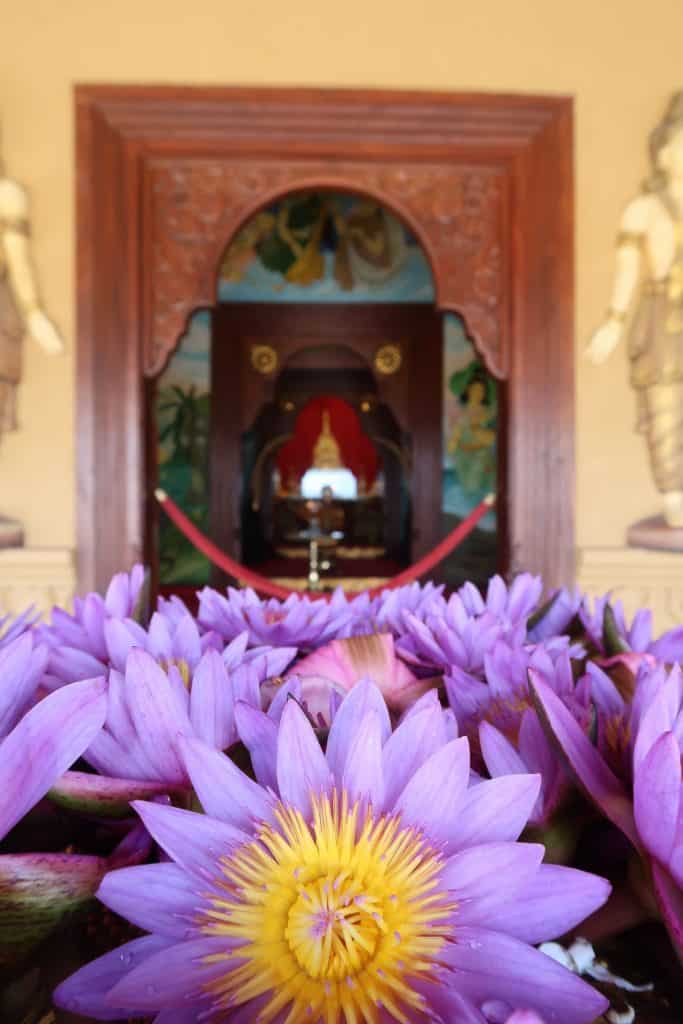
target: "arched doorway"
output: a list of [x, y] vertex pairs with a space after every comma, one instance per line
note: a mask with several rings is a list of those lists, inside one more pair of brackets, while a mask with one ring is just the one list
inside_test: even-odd
[[574, 571], [573, 514], [573, 284], [572, 104], [568, 98], [552, 97], [352, 91], [86, 86], [77, 88], [78, 258], [78, 550], [80, 587], [102, 586], [114, 571], [145, 555], [146, 528], [153, 506], [152, 473], [145, 461], [147, 383], [164, 368], [193, 310], [214, 304], [217, 264], [225, 244], [253, 214], [287, 191], [321, 188], [365, 193], [395, 211], [425, 248], [434, 276], [437, 309], [460, 312], [489, 370], [506, 380], [506, 479], [499, 481], [499, 510], [510, 570], [540, 571], [549, 585], [571, 582]]
[[[285, 585], [305, 585], [312, 558], [326, 570], [321, 585], [354, 589], [380, 584], [430, 550], [497, 485], [497, 449], [497, 393], [500, 387], [466, 336], [462, 319], [436, 311], [434, 282], [427, 257], [414, 235], [387, 207], [362, 195], [317, 190], [287, 193], [255, 213], [229, 242], [220, 260], [215, 308], [196, 315], [156, 384], [160, 484], [232, 557]], [[469, 578], [481, 583], [502, 567], [494, 511], [435, 573], [452, 587]], [[219, 579], [203, 558], [163, 516], [159, 523], [159, 582], [167, 591]], [[318, 468], [315, 453], [325, 442], [338, 461]], [[321, 533], [318, 503], [323, 500], [323, 521], [337, 521], [337, 529]], [[329, 557], [317, 558], [320, 544]]]

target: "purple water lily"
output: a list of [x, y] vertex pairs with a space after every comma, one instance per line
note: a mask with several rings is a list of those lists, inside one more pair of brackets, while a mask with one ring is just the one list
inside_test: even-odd
[[[158, 659], [140, 647], [131, 647], [126, 656], [124, 673], [113, 669], [109, 675], [109, 708], [105, 725], [84, 756], [101, 774], [112, 779], [155, 781], [172, 786], [185, 786], [189, 780], [177, 748], [180, 736], [196, 736], [218, 750], [228, 749], [237, 739], [234, 710], [236, 699], [260, 709], [262, 702], [261, 686], [266, 680], [284, 670], [294, 654], [292, 649], [252, 649], [245, 661], [247, 637], [244, 633], [221, 653], [211, 647], [202, 654], [198, 635], [179, 649], [189, 660]], [[107, 780], [102, 780], [102, 791], [106, 796]]]
[[400, 587], [385, 590], [372, 599], [367, 599], [363, 594], [353, 600], [354, 620], [353, 633], [379, 633], [390, 632], [396, 637], [404, 633], [404, 613], [409, 612], [421, 620], [429, 613], [435, 614], [444, 613], [446, 602], [443, 596], [444, 586], [428, 582], [424, 584], [417, 582]]
[[148, 802], [135, 804], [141, 818], [169, 861], [110, 873], [98, 893], [106, 905], [149, 933], [81, 969], [55, 992], [56, 1005], [98, 1019], [156, 1014], [156, 1024], [188, 1024], [197, 1020], [268, 1023], [301, 1020], [342, 1024], [364, 1021], [485, 1022], [484, 1009], [490, 1002], [510, 1013], [520, 1005], [548, 1015], [557, 1024], [588, 1024], [607, 1007], [605, 998], [531, 945], [565, 932], [606, 900], [610, 887], [604, 880], [571, 869], [542, 865], [543, 847], [516, 842], [538, 794], [538, 778], [516, 775], [470, 786], [468, 740], [448, 740], [444, 716], [436, 702], [425, 702], [392, 732], [387, 708], [376, 686], [362, 682], [344, 699], [332, 724], [325, 753], [299, 704], [287, 700], [277, 727], [259, 747], [255, 781], [243, 774], [230, 759], [195, 738], [181, 737], [178, 750], [206, 815]]
[[650, 691], [651, 703], [642, 710], [637, 734], [632, 745], [632, 793], [614, 773], [605, 759], [557, 696], [540, 679], [534, 679], [532, 685], [536, 700], [548, 733], [558, 745], [582, 788], [603, 814], [628, 837], [636, 851], [643, 855], [652, 879], [653, 888], [663, 919], [676, 946], [683, 954], [683, 800], [681, 754], [683, 735], [683, 689], [680, 670], [677, 665], [663, 683], [659, 672]]
[[471, 584], [466, 584], [446, 602], [445, 607], [438, 609], [428, 606], [427, 612], [420, 618], [409, 611], [403, 613], [404, 631], [397, 644], [399, 652], [409, 662], [432, 671], [447, 670], [456, 667], [468, 673], [480, 674], [484, 667], [484, 659], [499, 640], [507, 640], [511, 646], [521, 646], [526, 640], [527, 620], [538, 603], [542, 588], [540, 579], [522, 573], [508, 588], [499, 576], [493, 577], [488, 586], [486, 598]]
[[293, 594], [284, 601], [274, 599], [262, 601], [252, 589], [237, 590], [229, 587], [225, 596], [206, 586], [200, 593], [199, 622], [205, 628], [215, 630], [228, 642], [246, 630], [252, 645], [291, 646], [308, 649], [339, 636], [348, 635], [354, 616], [353, 606], [340, 590], [335, 591], [329, 601], [322, 599], [312, 600], [308, 597]]
[[683, 626], [679, 626], [667, 632], [656, 640], [653, 635], [653, 618], [651, 610], [642, 608], [636, 612], [631, 623], [627, 621], [621, 600], [612, 601], [611, 594], [595, 599], [592, 608], [589, 599], [585, 598], [579, 610], [579, 615], [587, 635], [593, 645], [601, 654], [623, 660], [635, 669], [643, 659], [671, 663], [683, 660]]
[[534, 672], [549, 685], [565, 704], [583, 728], [587, 728], [590, 716], [589, 698], [590, 690], [586, 680], [575, 686], [568, 644], [551, 641], [543, 645], [522, 647], [499, 641], [484, 658], [482, 680], [456, 669], [445, 677], [446, 691], [461, 731], [472, 739], [490, 775], [496, 777], [525, 772], [540, 773], [541, 789], [529, 823], [535, 826], [547, 825], [571, 789], [571, 780], [539, 722], [528, 685], [529, 671]]
[[52, 610], [50, 623], [36, 627], [37, 634], [50, 650], [47, 673], [44, 683], [52, 688], [77, 680], [99, 676], [108, 669], [108, 652], [104, 625], [109, 619], [133, 617], [142, 595], [145, 578], [145, 571], [142, 565], [137, 565], [128, 573], [120, 573], [113, 577], [103, 598], [100, 594], [90, 593], [83, 598], [75, 597], [73, 615], [57, 607]]
[[222, 639], [212, 632], [201, 634], [194, 618], [188, 613], [179, 616], [173, 607], [170, 616], [161, 611], [153, 613], [147, 630], [130, 618], [111, 618], [105, 623], [104, 628], [108, 665], [120, 671], [124, 670], [128, 654], [134, 647], [146, 650], [163, 666], [176, 665], [185, 681], [196, 667], [203, 654], [210, 648], [221, 651], [225, 647]]

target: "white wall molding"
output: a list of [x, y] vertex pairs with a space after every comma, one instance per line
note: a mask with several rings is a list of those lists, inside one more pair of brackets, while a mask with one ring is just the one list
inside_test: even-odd
[[65, 548], [9, 548], [0, 550], [0, 614], [18, 614], [31, 604], [45, 614], [55, 605], [70, 608], [76, 585], [75, 560], [73, 551]]

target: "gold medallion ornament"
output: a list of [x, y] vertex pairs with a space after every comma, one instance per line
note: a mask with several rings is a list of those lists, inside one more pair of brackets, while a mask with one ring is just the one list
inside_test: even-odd
[[380, 347], [375, 354], [374, 365], [378, 373], [385, 375], [390, 375], [395, 373], [399, 370], [402, 363], [402, 354], [400, 346], [395, 344], [385, 344]]
[[278, 358], [276, 350], [271, 345], [255, 344], [251, 348], [251, 362], [254, 369], [258, 372], [264, 375], [268, 375], [274, 373], [278, 366]]

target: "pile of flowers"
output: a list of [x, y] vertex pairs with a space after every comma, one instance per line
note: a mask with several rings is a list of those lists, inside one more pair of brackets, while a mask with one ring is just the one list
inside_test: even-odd
[[683, 626], [655, 640], [647, 611], [628, 623], [619, 604], [562, 590], [546, 596], [539, 578], [492, 579], [484, 596], [469, 583], [450, 596], [433, 583], [388, 590], [376, 597], [262, 600], [250, 590], [200, 591], [196, 616], [176, 597], [148, 606], [144, 570], [115, 576], [104, 596], [90, 594], [41, 623], [30, 613], [0, 620], [0, 1005], [1, 1021], [143, 1020], [163, 1024], [317, 1024], [585, 1024], [633, 1020], [629, 994], [638, 988], [595, 959], [593, 946], [645, 921], [659, 921], [675, 954], [683, 958], [683, 813], [681, 759], [683, 740]]

